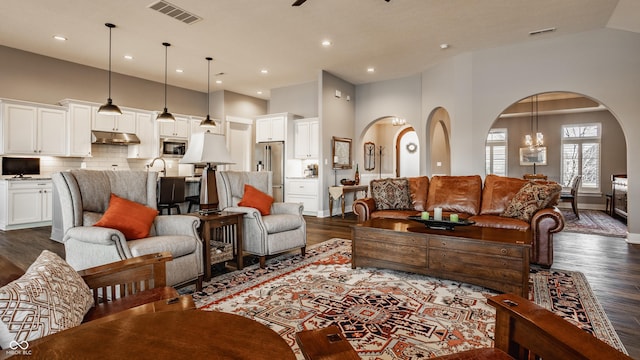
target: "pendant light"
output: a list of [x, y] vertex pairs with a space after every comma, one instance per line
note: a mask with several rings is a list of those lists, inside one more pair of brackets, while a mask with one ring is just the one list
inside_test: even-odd
[[210, 64], [213, 59], [210, 57], [205, 57], [208, 62], [208, 71], [207, 92], [207, 114], [205, 119], [200, 123], [200, 127], [207, 128], [213, 128], [216, 126], [215, 121], [211, 119], [209, 114], [210, 110], [210, 104], [209, 106], [210, 98]]
[[174, 116], [168, 112], [167, 107], [167, 64], [168, 48], [172, 44], [165, 42], [161, 44], [165, 47], [165, 72], [164, 95], [164, 109], [162, 113], [157, 116], [156, 120], [160, 122], [166, 122], [175, 121]]
[[[538, 95], [536, 95], [531, 97], [531, 108], [530, 129], [531, 133], [526, 135], [525, 136], [525, 143], [531, 150], [542, 147], [544, 143], [544, 139], [543, 134], [539, 131], [538, 124]], [[535, 118], [535, 143], [533, 137], [534, 131], [534, 116]], [[535, 105], [535, 111], [534, 108], [534, 103]]]
[[111, 78], [112, 74], [111, 69], [111, 35], [112, 29], [116, 27], [116, 25], [110, 23], [106, 23], [105, 26], [109, 28], [109, 61], [108, 84], [108, 96], [107, 103], [103, 105], [98, 109], [98, 113], [104, 115], [121, 115], [122, 113], [118, 106], [112, 103], [111, 94]]

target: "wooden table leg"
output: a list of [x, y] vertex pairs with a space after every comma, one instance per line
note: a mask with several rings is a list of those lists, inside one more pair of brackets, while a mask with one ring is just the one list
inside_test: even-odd
[[330, 192], [329, 194], [329, 205], [330, 217], [332, 217], [333, 202], [334, 200]]
[[203, 236], [204, 247], [203, 252], [205, 269], [204, 270], [204, 280], [207, 281], [211, 280], [211, 223], [208, 221], [204, 221], [203, 225], [203, 232], [202, 236]]
[[236, 235], [237, 255], [236, 262], [237, 270], [243, 269], [243, 219], [244, 215], [240, 214], [238, 217], [238, 222], [236, 226], [237, 228]]
[[341, 203], [342, 217], [344, 220], [345, 208], [345, 197], [344, 192], [340, 197]]

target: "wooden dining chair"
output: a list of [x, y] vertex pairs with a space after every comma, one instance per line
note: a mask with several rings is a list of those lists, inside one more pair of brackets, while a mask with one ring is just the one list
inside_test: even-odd
[[580, 187], [582, 175], [575, 175], [572, 179], [570, 183], [570, 191], [561, 193], [560, 196], [559, 201], [564, 202], [571, 202], [572, 210], [575, 215], [577, 219], [579, 219], [578, 206], [578, 190]]

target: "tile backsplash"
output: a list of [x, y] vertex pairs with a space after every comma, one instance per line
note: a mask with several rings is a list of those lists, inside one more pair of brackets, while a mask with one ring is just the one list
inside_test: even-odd
[[[71, 169], [75, 169], [84, 168], [94, 170], [113, 170], [117, 171], [122, 170], [146, 170], [146, 165], [150, 163], [152, 159], [128, 159], [128, 147], [117, 145], [92, 145], [92, 157], [79, 158], [71, 157], [41, 157], [41, 176], [49, 176], [55, 172]], [[166, 158], [167, 176], [178, 176], [178, 159], [170, 159]], [[156, 161], [151, 170], [155, 171], [159, 171], [163, 169], [163, 165], [161, 161]]]

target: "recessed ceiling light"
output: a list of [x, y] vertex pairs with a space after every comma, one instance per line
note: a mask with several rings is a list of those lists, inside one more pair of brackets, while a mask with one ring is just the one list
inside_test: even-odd
[[135, 58], [131, 55], [124, 55], [124, 57], [123, 55], [124, 59], [128, 60], [132, 60]]
[[64, 41], [68, 40], [67, 37], [60, 35], [54, 35], [53, 38], [60, 41]]
[[373, 67], [368, 67], [367, 70], [368, 73], [373, 73], [375, 72], [375, 68]]
[[258, 91], [257, 92], [258, 95], [262, 95], [264, 93], [260, 90]]
[[448, 49], [450, 46], [450, 45], [446, 43], [442, 43], [441, 45], [440, 43], [440, 48], [444, 50], [444, 49]]
[[182, 73], [185, 71], [182, 69], [176, 69], [176, 72], [178, 73]]
[[328, 47], [332, 45], [332, 42], [329, 40], [323, 40], [321, 44], [323, 45], [321, 46]]
[[216, 80], [215, 83], [218, 84], [222, 84], [222, 80]]
[[261, 72], [263, 74], [268, 74], [268, 70], [266, 69], [262, 69]]

